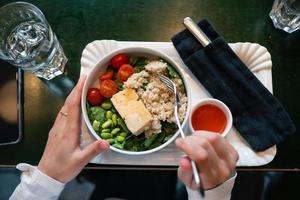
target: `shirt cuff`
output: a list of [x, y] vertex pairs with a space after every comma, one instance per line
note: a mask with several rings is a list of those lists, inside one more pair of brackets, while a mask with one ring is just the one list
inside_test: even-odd
[[23, 181], [29, 191], [27, 191], [37, 196], [41, 195], [44, 197], [49, 197], [49, 199], [51, 199], [59, 196], [59, 195], [64, 188], [65, 184], [58, 181], [48, 176], [42, 172], [36, 167], [25, 163], [21, 163], [16, 166], [16, 168], [23, 172], [21, 178], [21, 184]]
[[192, 190], [187, 187], [186, 187], [188, 195], [188, 199], [191, 200], [230, 200], [231, 196], [231, 192], [234, 185], [235, 179], [237, 175], [237, 173], [235, 173], [235, 175], [220, 185], [212, 189], [208, 190], [205, 191], [205, 196], [203, 199], [200, 195], [198, 191]]

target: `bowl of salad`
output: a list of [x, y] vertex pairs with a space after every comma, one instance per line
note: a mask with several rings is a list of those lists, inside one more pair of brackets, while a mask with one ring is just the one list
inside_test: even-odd
[[177, 137], [179, 133], [174, 114], [174, 103], [175, 99], [174, 94], [158, 79], [157, 74], [162, 74], [173, 80], [175, 84], [180, 97], [181, 105], [178, 110], [179, 119], [183, 127], [187, 123], [190, 107], [190, 91], [185, 76], [180, 69], [179, 65], [171, 58], [162, 52], [150, 48], [138, 47], [129, 47], [127, 48], [119, 49], [103, 57], [96, 66], [92, 69], [88, 75], [84, 85], [81, 102], [83, 117], [90, 132], [96, 139], [102, 139], [107, 140], [110, 144], [110, 148], [114, 151], [129, 155], [142, 155], [152, 153], [165, 147], [173, 141]]

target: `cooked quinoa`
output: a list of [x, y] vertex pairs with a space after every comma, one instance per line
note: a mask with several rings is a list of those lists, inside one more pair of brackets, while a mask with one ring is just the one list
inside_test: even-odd
[[[150, 126], [146, 128], [145, 132], [145, 136], [149, 137], [154, 134], [160, 133], [162, 125], [161, 126], [161, 121], [166, 121], [171, 123], [175, 122], [174, 109], [174, 103], [175, 99], [174, 95], [155, 75], [154, 73], [167, 74], [167, 63], [160, 61], [156, 60], [152, 61], [145, 66], [145, 70], [138, 73], [133, 74], [124, 84], [124, 88], [130, 88], [135, 89], [139, 97], [143, 102], [151, 114], [153, 118], [153, 120]], [[171, 80], [173, 80], [175, 84], [181, 100], [181, 105], [178, 110], [179, 118], [181, 122], [183, 121], [186, 113], [187, 107], [187, 98], [186, 93], [178, 88], [183, 88], [183, 81], [179, 78], [175, 78]]]

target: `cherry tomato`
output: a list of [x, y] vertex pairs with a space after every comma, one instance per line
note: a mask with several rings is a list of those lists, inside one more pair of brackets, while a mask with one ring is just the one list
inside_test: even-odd
[[116, 84], [113, 80], [107, 79], [100, 82], [100, 91], [102, 95], [103, 96], [108, 98], [112, 97], [116, 92], [117, 94], [118, 89]]
[[112, 67], [116, 69], [119, 69], [121, 65], [129, 63], [129, 59], [127, 55], [123, 53], [122, 53], [120, 54], [119, 54], [113, 57], [110, 62], [111, 62]]
[[87, 94], [87, 100], [92, 106], [99, 105], [103, 100], [104, 99], [100, 92], [101, 91], [97, 88], [89, 88]]
[[113, 75], [113, 71], [111, 70], [106, 71], [103, 75], [102, 75], [98, 78], [102, 81], [108, 79], [112, 79]]
[[122, 84], [123, 83], [134, 73], [135, 73], [135, 71], [133, 67], [129, 64], [123, 64], [118, 71], [117, 76], [118, 82], [119, 80]]

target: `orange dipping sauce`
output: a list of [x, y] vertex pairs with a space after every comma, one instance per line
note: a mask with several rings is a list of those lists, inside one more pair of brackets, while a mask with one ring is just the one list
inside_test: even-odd
[[194, 130], [203, 130], [221, 133], [225, 130], [227, 122], [227, 121], [226, 117], [223, 111], [215, 105], [207, 104], [208, 105], [203, 105], [199, 107], [193, 112], [191, 121], [193, 126]]

